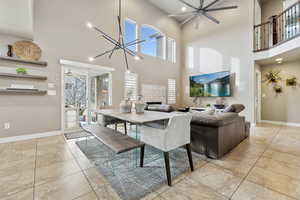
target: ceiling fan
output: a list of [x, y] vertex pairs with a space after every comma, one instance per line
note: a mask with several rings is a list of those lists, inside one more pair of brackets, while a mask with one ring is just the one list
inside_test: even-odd
[[[209, 14], [207, 13], [211, 12], [223, 10], [235, 9], [239, 7], [237, 6], [231, 6], [215, 8], [210, 8], [213, 6], [218, 2], [221, 0], [215, 0], [210, 3], [207, 5], [206, 6], [204, 0], [200, 0], [200, 4], [198, 7], [193, 5], [189, 3], [184, 0], [178, 0], [181, 2], [186, 6], [194, 10], [189, 12], [184, 12], [176, 14], [172, 14], [168, 16], [171, 17], [175, 17], [186, 16], [190, 16], [182, 22], [181, 25], [183, 25], [202, 15], [203, 16], [207, 17], [210, 20], [217, 24], [218, 24], [221, 22]], [[182, 10], [185, 11], [186, 9], [184, 6]]]

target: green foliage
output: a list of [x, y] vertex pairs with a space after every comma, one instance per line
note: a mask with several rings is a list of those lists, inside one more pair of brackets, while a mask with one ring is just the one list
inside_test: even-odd
[[17, 68], [16, 71], [18, 73], [26, 74], [27, 73], [27, 69], [25, 68]]

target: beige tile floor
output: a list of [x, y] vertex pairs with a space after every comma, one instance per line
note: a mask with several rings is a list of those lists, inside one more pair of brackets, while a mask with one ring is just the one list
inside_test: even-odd
[[[163, 186], [156, 192], [148, 195], [142, 200], [224, 200], [228, 199], [239, 200], [300, 200], [300, 128], [287, 127], [264, 124], [251, 128], [251, 136], [223, 158], [219, 160], [206, 159], [196, 164], [195, 173], [188, 172], [173, 180], [173, 187]], [[45, 138], [5, 144], [0, 144], [0, 200], [7, 200], [53, 200], [92, 200], [96, 199], [103, 200], [116, 200], [120, 198], [105, 179], [93, 166], [72, 140], [66, 142], [63, 135]]]

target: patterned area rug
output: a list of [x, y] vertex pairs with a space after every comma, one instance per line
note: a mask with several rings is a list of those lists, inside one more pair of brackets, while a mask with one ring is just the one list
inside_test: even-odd
[[[102, 143], [95, 139], [91, 139], [87, 141], [77, 141], [76, 143], [89, 160], [94, 163], [96, 167], [107, 180], [118, 194], [122, 200], [138, 200], [150, 193], [159, 189], [162, 185], [166, 184], [165, 164], [162, 152], [150, 146], [146, 145], [145, 149], [144, 168], [139, 168], [140, 156], [140, 149], [136, 149], [122, 154], [117, 155]], [[177, 176], [189, 170], [190, 170], [186, 150], [182, 148], [170, 152], [170, 157], [171, 171], [173, 180]], [[199, 154], [193, 153], [193, 159], [194, 163], [199, 162], [202, 158]]]

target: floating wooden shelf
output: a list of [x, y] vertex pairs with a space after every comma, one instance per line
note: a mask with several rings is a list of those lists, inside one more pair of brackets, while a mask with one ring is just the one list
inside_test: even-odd
[[12, 57], [0, 56], [0, 60], [9, 61], [11, 62], [15, 62], [27, 64], [32, 64], [41, 66], [45, 67], [49, 64], [47, 62], [41, 61], [32, 61], [23, 59], [17, 58]]
[[36, 75], [22, 74], [5, 73], [0, 72], [0, 77], [13, 78], [19, 78], [32, 79], [43, 80], [47, 80], [47, 77], [45, 76]]
[[47, 91], [45, 90], [26, 90], [22, 89], [18, 90], [16, 88], [16, 90], [0, 89], [0, 94], [10, 94], [15, 95], [13, 94], [19, 95], [17, 94], [24, 95], [46, 95], [47, 93]]

